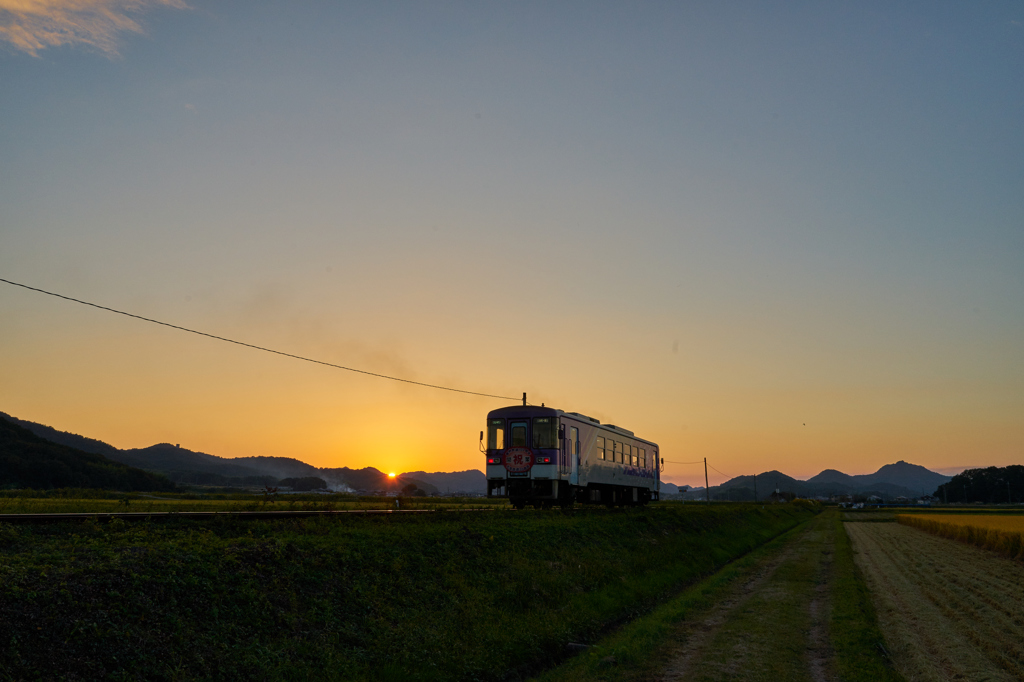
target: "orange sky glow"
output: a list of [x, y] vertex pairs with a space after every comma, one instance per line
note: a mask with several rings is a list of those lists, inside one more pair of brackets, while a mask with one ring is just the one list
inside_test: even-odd
[[218, 456], [290, 456], [321, 467], [375, 467], [383, 472], [482, 470], [478, 439], [487, 412], [520, 398], [615, 423], [659, 444], [672, 483], [704, 485], [703, 466], [672, 463], [708, 459], [710, 482], [775, 469], [803, 479], [829, 467], [860, 475], [901, 459], [937, 470], [1022, 463], [1024, 445], [1024, 6], [1015, 2], [946, 3], [942, 12], [889, 3], [436, 4], [326, 3], [214, 3], [203, 0], [0, 0], [0, 277], [213, 334], [362, 370], [511, 398], [505, 401], [427, 389], [310, 364], [163, 328], [0, 283], [0, 411], [130, 449], [166, 441]]

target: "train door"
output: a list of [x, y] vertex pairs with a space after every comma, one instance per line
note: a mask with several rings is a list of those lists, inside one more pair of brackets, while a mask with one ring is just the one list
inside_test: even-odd
[[569, 479], [570, 485], [578, 485], [580, 461], [580, 450], [579, 429], [576, 427], [570, 427], [569, 432], [569, 464], [570, 468]]

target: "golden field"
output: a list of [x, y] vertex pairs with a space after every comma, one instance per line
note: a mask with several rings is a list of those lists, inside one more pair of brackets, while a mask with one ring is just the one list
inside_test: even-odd
[[897, 518], [899, 523], [921, 529], [940, 536], [960, 541], [997, 552], [1013, 559], [1024, 559], [1024, 515], [989, 515], [899, 514]]

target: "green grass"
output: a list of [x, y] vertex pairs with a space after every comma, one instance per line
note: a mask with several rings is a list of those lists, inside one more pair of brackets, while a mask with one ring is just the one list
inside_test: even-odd
[[830, 625], [830, 637], [835, 651], [837, 672], [843, 682], [902, 682], [903, 678], [892, 666], [884, 646], [884, 638], [878, 624], [877, 616], [871, 601], [869, 590], [859, 569], [855, 564], [853, 549], [839, 514], [834, 514], [832, 520], [835, 530], [835, 543], [834, 574], [832, 590], [832, 613]]
[[[832, 650], [827, 666], [844, 682], [900, 682], [904, 679], [892, 668], [884, 651], [884, 641], [863, 579], [853, 560], [853, 551], [837, 510], [826, 510], [810, 527], [796, 527], [687, 589], [646, 616], [633, 621], [582, 654], [539, 676], [540, 682], [575, 682], [587, 680], [622, 682], [657, 679], [672, 660], [687, 622], [698, 622], [710, 615], [712, 608], [734, 594], [737, 585], [774, 560], [793, 543], [805, 543], [781, 562], [767, 583], [742, 604], [731, 609], [687, 677], [694, 679], [726, 679], [728, 666], [737, 664], [750, 679], [804, 679], [809, 676], [804, 653], [808, 644], [808, 603], [811, 591], [820, 579], [829, 581], [828, 642]], [[817, 567], [822, 551], [834, 550], [831, 566], [823, 575]], [[747, 666], [738, 656], [738, 652], [755, 663]], [[808, 530], [822, 537], [811, 537]]]
[[802, 527], [791, 529], [685, 590], [647, 615], [632, 622], [602, 640], [582, 654], [538, 676], [539, 682], [574, 682], [590, 680], [601, 680], [607, 682], [631, 682], [660, 678], [662, 670], [669, 662], [673, 653], [671, 645], [685, 621], [696, 619], [705, 614], [717, 603], [721, 601], [738, 580], [749, 576], [751, 572], [779, 553], [801, 531]]
[[0, 525], [0, 678], [64, 677], [131, 679], [200, 678], [482, 680], [523, 678], [566, 656], [567, 642], [593, 642], [617, 625], [649, 611], [655, 604], [812, 515], [797, 507], [662, 505], [644, 510], [555, 512], [444, 513], [430, 516], [259, 521], [73, 523], [36, 526]]
[[[74, 490], [55, 490], [51, 491], [0, 491], [0, 514], [49, 513], [116, 513], [121, 512], [144, 513], [200, 511], [261, 511], [318, 510], [396, 509], [396, 497], [367, 497], [341, 494], [291, 494], [270, 496], [252, 493], [121, 493], [106, 491]], [[507, 500], [482, 498], [414, 497], [398, 498], [401, 509], [455, 509], [508, 507]]]

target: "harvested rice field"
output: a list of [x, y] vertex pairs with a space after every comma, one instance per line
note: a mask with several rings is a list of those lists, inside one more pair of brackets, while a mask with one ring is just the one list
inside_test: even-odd
[[974, 681], [1007, 681], [1024, 679], [1024, 564], [985, 550], [931, 534], [902, 523], [853, 523], [844, 524], [856, 553], [855, 558], [870, 588], [892, 663], [908, 682], [957, 680]]

